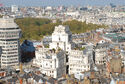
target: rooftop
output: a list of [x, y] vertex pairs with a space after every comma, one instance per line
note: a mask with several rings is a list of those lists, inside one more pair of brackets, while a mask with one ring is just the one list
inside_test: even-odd
[[0, 28], [18, 28], [18, 25], [15, 23], [13, 18], [9, 18], [8, 16], [3, 16], [3, 18], [0, 18]]

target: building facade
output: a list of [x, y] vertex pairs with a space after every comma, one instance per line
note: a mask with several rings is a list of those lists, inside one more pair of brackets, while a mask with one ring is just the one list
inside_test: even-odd
[[106, 63], [106, 61], [107, 51], [106, 53], [107, 49], [106, 46], [108, 46], [104, 44], [100, 45], [102, 44], [98, 45], [97, 44], [95, 51], [95, 64], [98, 65], [102, 65]]
[[64, 26], [60, 25], [58, 26], [56, 26], [54, 31], [52, 35], [52, 41], [49, 45], [49, 48], [43, 48], [45, 47], [40, 48], [35, 51], [36, 57], [33, 62], [34, 62], [35, 66], [38, 66], [41, 70], [42, 73], [55, 78], [58, 78], [66, 74], [76, 74], [82, 72], [91, 70], [90, 69], [90, 55], [91, 53], [83, 51], [84, 50], [74, 50], [74, 48], [75, 44], [72, 41], [72, 33], [70, 31], [68, 26]]
[[50, 49], [54, 49], [52, 48], [57, 49], [58, 47], [65, 51], [70, 51], [73, 46], [72, 43], [72, 33], [70, 31], [68, 26], [66, 26], [58, 25], [60, 26], [56, 26], [54, 32], [52, 34], [52, 43], [50, 43]]
[[56, 78], [62, 77], [62, 76], [66, 74], [66, 59], [65, 52], [61, 50], [60, 51], [56, 51], [53, 49], [54, 50], [42, 49], [42, 48], [36, 51], [36, 59], [34, 60], [34, 64], [36, 64], [39, 68], [40, 66], [41, 73], [46, 74], [44, 75], [50, 76]]
[[71, 50], [71, 52], [69, 52], [69, 58], [68, 56], [69, 60], [69, 63], [68, 61], [69, 67], [69, 74], [76, 74], [81, 72], [88, 71], [90, 70], [90, 66], [89, 57], [87, 54], [83, 53], [83, 51], [77, 50]]
[[19, 10], [17, 5], [12, 5], [11, 8], [11, 12], [18, 12], [18, 10]]
[[4, 17], [0, 19], [0, 26], [1, 24], [0, 29], [0, 47], [2, 48], [1, 61], [1, 67], [14, 66], [18, 64], [19, 62], [19, 54], [20, 56], [19, 51], [19, 41], [21, 30], [21, 28], [20, 30], [18, 26], [14, 21], [14, 19], [8, 17]]

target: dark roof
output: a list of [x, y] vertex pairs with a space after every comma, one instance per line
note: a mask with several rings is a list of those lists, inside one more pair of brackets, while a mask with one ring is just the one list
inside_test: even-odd
[[9, 82], [16, 82], [18, 79], [18, 77], [13, 77], [7, 80]]

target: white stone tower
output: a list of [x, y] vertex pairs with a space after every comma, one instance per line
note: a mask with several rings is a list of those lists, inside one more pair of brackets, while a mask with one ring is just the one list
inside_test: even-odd
[[20, 30], [18, 26], [14, 21], [14, 19], [7, 17], [9, 16], [5, 16], [2, 18], [0, 18], [0, 47], [2, 48], [1, 61], [1, 67], [14, 66], [18, 65], [19, 63], [19, 54], [20, 56], [19, 51], [19, 41], [21, 30], [21, 28]]
[[50, 43], [50, 49], [54, 49], [52, 48], [56, 49], [59, 48], [66, 51], [70, 51], [72, 47], [71, 42], [72, 44], [72, 33], [70, 31], [68, 26], [64, 26], [61, 25], [57, 26], [56, 25], [54, 32], [52, 34], [52, 43]]

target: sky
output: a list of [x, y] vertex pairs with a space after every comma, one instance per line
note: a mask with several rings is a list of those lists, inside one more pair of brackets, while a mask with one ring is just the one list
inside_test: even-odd
[[58, 6], [62, 5], [69, 6], [73, 5], [78, 6], [95, 5], [100, 5], [98, 6], [103, 5], [110, 5], [108, 4], [112, 3], [116, 5], [125, 5], [125, 0], [0, 0], [0, 3], [4, 4], [4, 6], [18, 5], [19, 6]]

